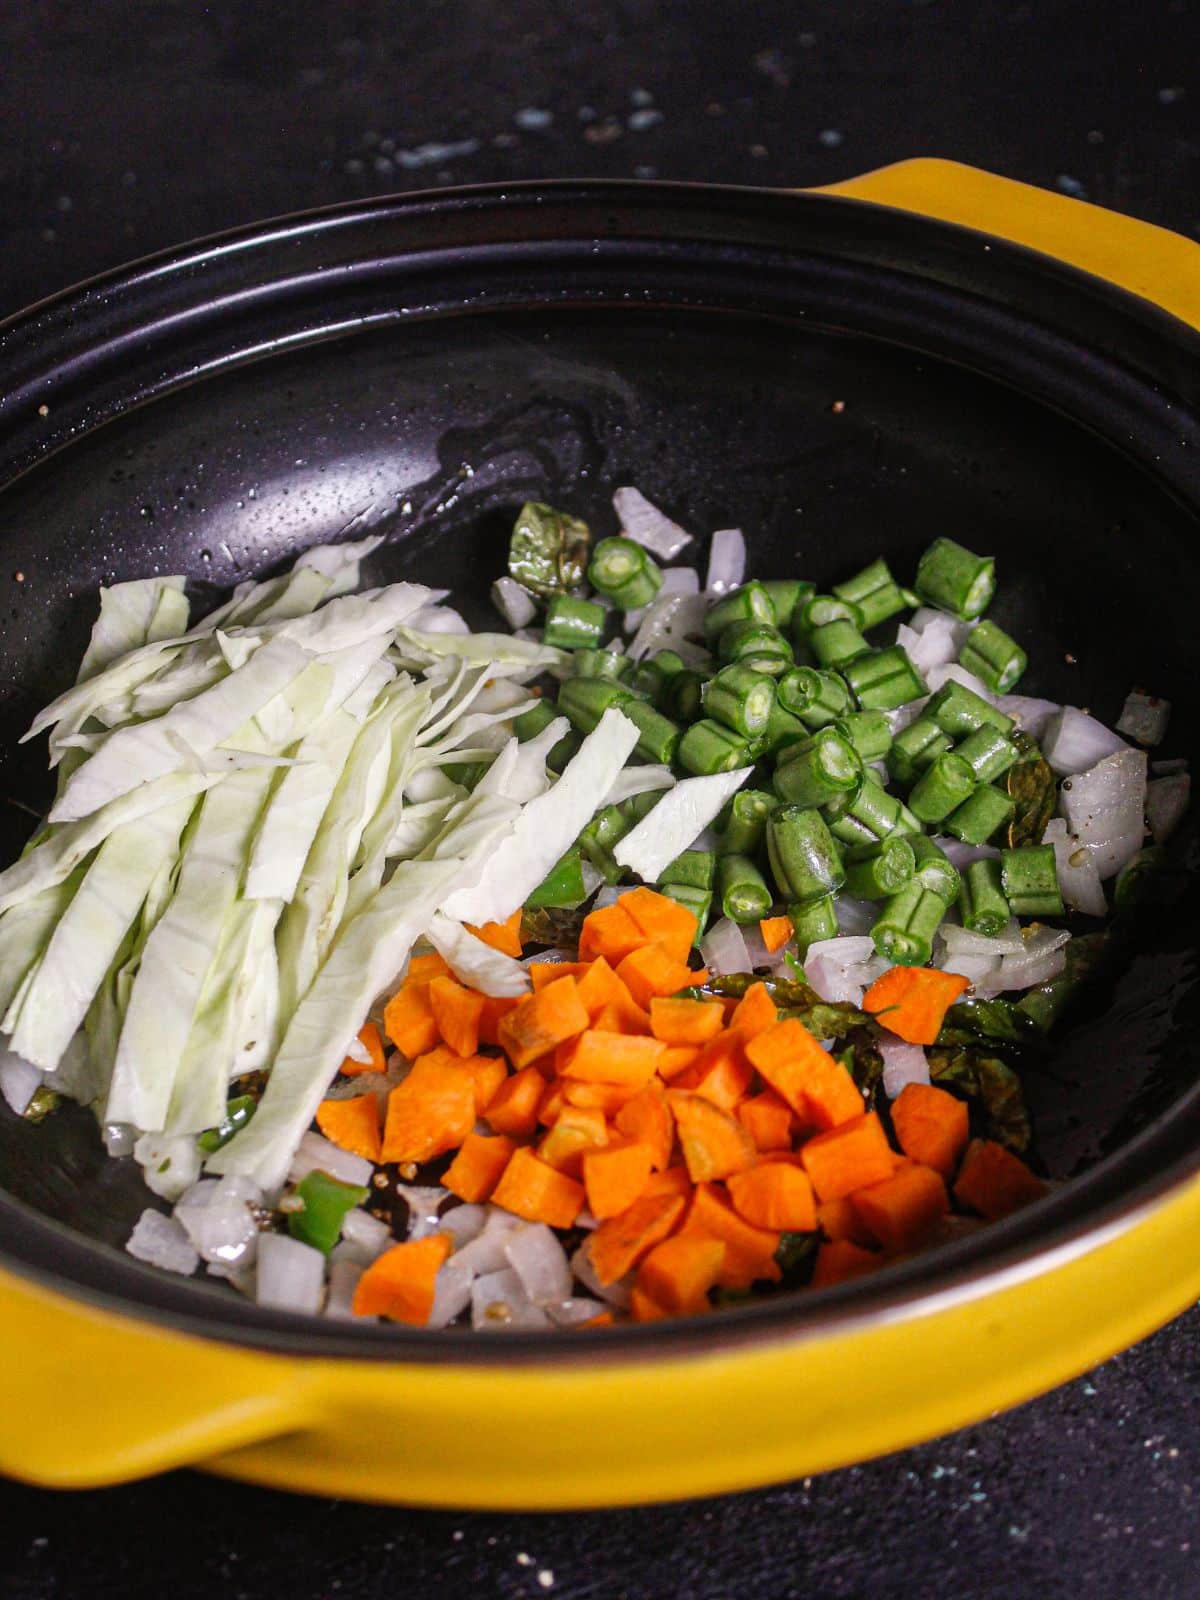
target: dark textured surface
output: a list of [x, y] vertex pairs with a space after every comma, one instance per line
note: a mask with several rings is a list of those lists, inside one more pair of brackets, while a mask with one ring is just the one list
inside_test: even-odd
[[[1200, 32], [1194, 0], [1144, 5], [843, 3], [800, 6], [765, 0], [743, 16], [716, 4], [457, 5], [128, 3], [0, 6], [5, 91], [0, 107], [0, 312], [137, 253], [275, 212], [414, 185], [552, 175], [641, 175], [782, 184], [825, 182], [909, 154], [948, 155], [1089, 197], [1200, 235]], [[0, 1499], [0, 1593], [23, 1596], [392, 1596], [744, 1597], [922, 1594], [1150, 1597], [1198, 1596], [1196, 1312], [1084, 1381], [950, 1440], [803, 1485], [686, 1507], [568, 1517], [467, 1517], [298, 1501], [183, 1474], [138, 1487], [66, 1498], [10, 1487]]]

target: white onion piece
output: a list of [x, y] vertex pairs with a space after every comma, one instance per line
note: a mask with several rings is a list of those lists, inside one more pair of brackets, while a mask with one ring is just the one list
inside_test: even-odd
[[1120, 716], [1115, 725], [1117, 731], [1128, 736], [1142, 746], [1151, 747], [1158, 745], [1165, 735], [1171, 712], [1171, 703], [1164, 699], [1134, 690], [1127, 696]]
[[834, 909], [840, 933], [844, 935], [861, 935], [869, 931], [879, 917], [879, 907], [877, 903], [841, 894], [834, 899]]
[[42, 1072], [15, 1052], [5, 1050], [0, 1056], [0, 1093], [13, 1112], [18, 1116], [22, 1116], [42, 1083]]
[[977, 996], [985, 998], [997, 993], [995, 983], [999, 976], [1002, 958], [971, 955], [960, 952], [951, 952], [943, 947], [933, 964], [943, 970], [967, 978]]
[[1045, 726], [1041, 740], [1043, 753], [1052, 770], [1060, 777], [1085, 772], [1105, 758], [1128, 748], [1123, 740], [1095, 718], [1073, 706], [1064, 706], [1058, 713], [1050, 717]]
[[605, 805], [618, 804], [624, 800], [643, 793], [665, 790], [674, 786], [675, 778], [670, 768], [664, 765], [649, 764], [642, 766], [631, 766], [623, 769], [609, 791]]
[[953, 680], [968, 688], [994, 706], [999, 698], [978, 678], [955, 662], [947, 665], [933, 668], [924, 675], [931, 694], [935, 693], [947, 682]]
[[363, 1253], [368, 1261], [374, 1259], [393, 1244], [391, 1227], [381, 1219], [372, 1215], [360, 1206], [348, 1211], [343, 1220], [341, 1231], [341, 1239]]
[[981, 956], [989, 958], [1022, 953], [1025, 947], [1017, 919], [1011, 917], [1006, 927], [999, 935], [986, 936], [949, 923], [944, 923], [939, 931], [940, 937], [948, 950], [957, 954]]
[[878, 1044], [883, 1063], [883, 1085], [885, 1096], [894, 1100], [908, 1083], [926, 1084], [930, 1082], [929, 1066], [923, 1047], [902, 1041], [882, 1038]]
[[672, 560], [691, 539], [691, 535], [669, 518], [634, 487], [620, 487], [613, 493], [612, 502], [624, 535], [645, 548], [662, 561]]
[[194, 1273], [200, 1262], [200, 1257], [180, 1223], [175, 1219], [149, 1208], [142, 1212], [125, 1247], [128, 1253], [138, 1259], [165, 1270], [188, 1276]]
[[142, 1168], [144, 1181], [153, 1192], [170, 1201], [175, 1201], [199, 1178], [202, 1157], [194, 1135], [171, 1136], [161, 1133], [146, 1133], [137, 1138], [133, 1151], [134, 1158]]
[[857, 1006], [861, 1004], [866, 988], [891, 965], [876, 954], [872, 939], [864, 936], [839, 936], [833, 939], [817, 941], [810, 945], [805, 960], [805, 976], [809, 984], [822, 999], [831, 1002], [848, 1002]]
[[508, 1240], [505, 1249], [509, 1263], [520, 1280], [526, 1295], [535, 1305], [543, 1307], [562, 1302], [571, 1296], [572, 1272], [565, 1252], [553, 1230], [544, 1224], [531, 1223], [513, 1233]]
[[372, 1162], [342, 1150], [320, 1134], [310, 1131], [304, 1135], [288, 1169], [289, 1182], [298, 1183], [313, 1170], [319, 1170], [340, 1181], [359, 1186], [368, 1186], [374, 1169]]
[[1047, 825], [1042, 842], [1054, 845], [1058, 882], [1066, 905], [1089, 915], [1101, 917], [1107, 914], [1107, 904], [1097, 868], [1091, 852], [1078, 838], [1071, 834], [1064, 818], [1055, 818]]
[[491, 589], [491, 596], [493, 603], [511, 629], [515, 630], [527, 628], [536, 615], [536, 604], [531, 594], [518, 582], [509, 576], [503, 576], [494, 582]]
[[680, 566], [664, 568], [662, 584], [658, 596], [686, 596], [700, 594], [700, 582], [698, 570], [692, 567]]
[[335, 1320], [358, 1321], [353, 1312], [353, 1299], [356, 1288], [365, 1268], [363, 1264], [345, 1259], [330, 1262], [327, 1300], [324, 1309], [324, 1315]]
[[961, 649], [963, 643], [978, 624], [977, 620], [963, 621], [947, 613], [933, 607], [921, 605], [917, 608], [909, 619], [908, 626], [920, 634], [935, 623], [949, 624], [956, 632], [957, 648]]
[[518, 1274], [510, 1267], [477, 1278], [471, 1287], [471, 1304], [472, 1326], [476, 1331], [504, 1331], [538, 1329], [551, 1326], [547, 1314], [528, 1299]]
[[924, 696], [891, 710], [886, 710], [883, 714], [893, 737], [906, 729], [920, 716], [926, 705], [929, 697]]
[[[675, 650], [688, 666], [693, 666], [707, 658], [707, 652], [698, 644], [693, 642], [694, 636], [702, 633], [704, 617], [708, 603], [706, 597], [696, 592], [668, 589], [665, 576], [663, 587], [656, 599], [638, 613], [634, 622], [634, 613], [629, 613], [626, 622], [627, 631], [634, 631], [627, 653], [635, 662], [650, 653], [669, 648]], [[690, 569], [668, 569], [672, 571], [685, 571]]]
[[1001, 963], [1001, 970], [996, 983], [997, 992], [1001, 992], [1024, 989], [1048, 982], [1064, 970], [1066, 963], [1065, 951], [1057, 948], [1028, 961], [1006, 956]]
[[899, 624], [896, 643], [905, 649], [913, 665], [923, 679], [933, 669], [946, 666], [956, 661], [970, 630], [970, 626], [944, 613], [928, 612], [929, 620], [919, 627], [915, 616], [911, 625]]
[[710, 595], [723, 595], [740, 586], [744, 581], [746, 566], [746, 547], [744, 537], [740, 529], [724, 529], [713, 532], [711, 541], [705, 588]]
[[105, 1123], [101, 1129], [106, 1152], [110, 1158], [119, 1158], [132, 1154], [138, 1131], [131, 1125], [122, 1123]]
[[582, 1297], [569, 1297], [558, 1304], [549, 1305], [545, 1308], [552, 1322], [559, 1327], [571, 1327], [590, 1320], [596, 1316], [606, 1312], [610, 1309], [603, 1301]]
[[476, 1275], [469, 1260], [465, 1260], [461, 1254], [454, 1254], [443, 1264], [436, 1274], [434, 1298], [426, 1326], [433, 1329], [444, 1328], [457, 1319], [470, 1304], [472, 1288]]
[[730, 919], [722, 918], [709, 929], [701, 942], [700, 953], [706, 967], [715, 975], [723, 975], [751, 970], [749, 953], [741, 927]]
[[763, 967], [774, 968], [784, 964], [786, 960], [786, 945], [773, 953], [767, 949], [758, 923], [741, 925], [748, 955], [749, 966], [747, 970], [756, 970]]
[[409, 1210], [408, 1239], [417, 1240], [432, 1236], [440, 1231], [439, 1207], [448, 1196], [448, 1191], [439, 1186], [420, 1186], [396, 1183], [396, 1191], [404, 1197]]
[[488, 1212], [486, 1206], [466, 1202], [443, 1213], [440, 1219], [440, 1231], [450, 1236], [455, 1250], [460, 1250], [482, 1232], [487, 1220]]
[[420, 609], [408, 619], [407, 625], [427, 633], [438, 634], [467, 635], [472, 631], [466, 621], [458, 611], [452, 607], [439, 605], [431, 605]]
[[1146, 780], [1147, 758], [1145, 752], [1126, 748], [1106, 757], [1088, 771], [1069, 777], [1060, 790], [1060, 806], [1072, 830], [1092, 853], [1101, 880], [1115, 876], [1142, 846], [1147, 785]]
[[[642, 885], [621, 885], [617, 886], [607, 885], [597, 894], [594, 904], [597, 909], [614, 904], [623, 896], [632, 892]], [[564, 955], [563, 959], [574, 961], [576, 957], [568, 953]], [[544, 958], [536, 956], [532, 960], [539, 960]]]
[[1170, 837], [1188, 808], [1190, 797], [1190, 777], [1185, 771], [1153, 779], [1147, 784], [1146, 815], [1155, 844], [1162, 844]]
[[1040, 741], [1050, 719], [1063, 709], [1059, 703], [1050, 700], [1016, 694], [1001, 695], [997, 701], [998, 708], [1013, 720], [1018, 728], [1029, 734], [1033, 738]]
[[1000, 855], [999, 849], [986, 845], [972, 845], [948, 836], [934, 836], [933, 843], [939, 847], [957, 870], [961, 872], [975, 861], [983, 859], [999, 859]]
[[611, 1284], [605, 1285], [600, 1282], [591, 1263], [589, 1248], [589, 1241], [585, 1241], [571, 1258], [570, 1264], [575, 1277], [582, 1285], [608, 1304], [624, 1310], [629, 1306], [633, 1281], [633, 1272]]
[[488, 1207], [488, 1218], [479, 1234], [455, 1253], [450, 1259], [460, 1263], [464, 1269], [476, 1274], [492, 1273], [507, 1267], [508, 1263], [505, 1247], [513, 1232], [525, 1225], [523, 1220], [497, 1206]]
[[241, 1175], [231, 1174], [210, 1185], [208, 1180], [195, 1185], [177, 1203], [174, 1214], [203, 1260], [231, 1267], [247, 1267], [254, 1261], [259, 1234], [251, 1208], [262, 1205], [262, 1192], [256, 1184]]
[[325, 1259], [321, 1252], [285, 1234], [264, 1234], [259, 1240], [255, 1295], [256, 1303], [262, 1306], [299, 1313], [315, 1314], [320, 1310], [324, 1288]]

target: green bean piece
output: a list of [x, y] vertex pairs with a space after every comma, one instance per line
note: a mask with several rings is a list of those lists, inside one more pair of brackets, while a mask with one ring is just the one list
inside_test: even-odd
[[961, 882], [960, 874], [942, 849], [926, 835], [919, 834], [906, 836], [915, 856], [915, 878], [926, 890], [937, 895], [948, 908], [955, 902], [960, 892]]
[[636, 692], [644, 692], [637, 683], [632, 659], [618, 650], [606, 648], [578, 649], [571, 662], [572, 676], [606, 678], [622, 681]]
[[751, 762], [748, 744], [731, 730], [710, 719], [702, 718], [687, 728], [678, 746], [676, 759], [688, 772], [703, 776], [732, 771]]
[[845, 664], [842, 670], [847, 683], [863, 709], [891, 710], [926, 695], [928, 688], [901, 645], [893, 646], [861, 656]]
[[294, 1238], [328, 1255], [339, 1239], [346, 1215], [356, 1207], [365, 1203], [369, 1196], [368, 1188], [345, 1183], [320, 1170], [312, 1170], [298, 1183], [291, 1194], [301, 1202], [301, 1208], [287, 1211], [287, 1232]]
[[903, 593], [895, 581], [885, 560], [879, 558], [849, 580], [833, 586], [833, 594], [842, 600], [856, 604], [862, 615], [861, 628], [869, 630], [906, 608], [906, 602]]
[[785, 751], [791, 746], [806, 742], [810, 735], [810, 729], [797, 717], [783, 709], [776, 698], [766, 728], [761, 736], [763, 749], [781, 759], [786, 759]]
[[909, 806], [918, 819], [925, 823], [936, 823], [944, 819], [972, 793], [977, 785], [969, 764], [951, 751], [941, 753], [914, 786], [909, 797]]
[[1009, 736], [1015, 727], [1013, 720], [968, 687], [951, 678], [929, 700], [922, 714], [933, 719], [953, 739], [962, 739], [986, 724]]
[[925, 889], [916, 878], [883, 904], [880, 915], [870, 931], [877, 953], [895, 964], [921, 966], [930, 960], [934, 935], [946, 916], [947, 906], [939, 896]]
[[559, 908], [570, 909], [582, 903], [587, 893], [582, 871], [581, 846], [577, 843], [568, 850], [550, 870], [542, 882], [525, 901], [526, 908]]
[[921, 825], [898, 799], [883, 788], [873, 773], [867, 771], [856, 788], [832, 799], [822, 809], [831, 832], [839, 842], [849, 845], [867, 845], [888, 837], [919, 833]]
[[777, 619], [774, 602], [765, 585], [755, 579], [714, 602], [708, 609], [704, 622], [705, 635], [710, 644], [714, 644], [730, 625], [741, 622], [758, 622], [774, 625]]
[[755, 671], [741, 662], [735, 662], [717, 672], [705, 685], [702, 695], [702, 702], [705, 713], [744, 738], [752, 738], [766, 730], [776, 699], [775, 681], [769, 676]]
[[994, 558], [978, 555], [948, 538], [937, 538], [923, 553], [918, 564], [914, 588], [924, 602], [968, 621], [981, 616], [992, 599], [995, 588]]
[[696, 669], [686, 669], [668, 678], [662, 696], [662, 709], [680, 723], [695, 722], [702, 714], [703, 687], [708, 678]]
[[758, 922], [769, 913], [774, 897], [754, 862], [747, 856], [736, 854], [723, 854], [717, 859], [716, 874], [716, 890], [723, 914], [739, 924]]
[[1004, 773], [1018, 761], [1019, 752], [1015, 744], [996, 728], [984, 725], [955, 746], [955, 753], [970, 766], [978, 783], [989, 783]]
[[762, 847], [768, 818], [779, 803], [774, 796], [761, 790], [741, 789], [735, 793], [727, 805], [719, 822], [719, 851], [754, 856]]
[[944, 822], [944, 832], [967, 844], [980, 845], [987, 844], [1000, 828], [1007, 825], [1015, 813], [1015, 804], [1009, 797], [991, 785], [980, 785], [970, 797], [956, 808]]
[[836, 621], [850, 621], [857, 631], [865, 625], [862, 609], [856, 603], [841, 598], [835, 594], [815, 594], [799, 608], [793, 619], [793, 627], [808, 635]]
[[836, 795], [856, 789], [862, 779], [863, 765], [852, 744], [834, 727], [825, 727], [812, 734], [804, 744], [788, 747], [787, 760], [777, 766], [773, 780], [776, 791], [785, 802], [805, 807], [823, 805]]
[[489, 769], [494, 756], [470, 762], [460, 763], [447, 763], [442, 769], [445, 776], [453, 782], [458, 784], [468, 791], [473, 791], [480, 780]]
[[864, 710], [849, 714], [839, 719], [834, 726], [853, 746], [864, 763], [886, 759], [892, 744], [892, 734], [886, 717], [881, 710]]
[[601, 605], [569, 595], [559, 595], [551, 599], [547, 608], [543, 637], [543, 644], [566, 650], [588, 649], [593, 651], [598, 647], [606, 623], [607, 613]]
[[684, 661], [675, 651], [664, 650], [651, 657], [645, 659], [634, 666], [630, 679], [633, 688], [647, 697], [661, 710], [666, 710], [665, 699], [667, 688], [671, 680], [684, 669]]
[[999, 861], [990, 858], [977, 860], [969, 864], [962, 875], [959, 908], [963, 926], [972, 932], [994, 938], [1007, 927], [1010, 916], [1010, 907], [1003, 890], [1001, 867]]
[[845, 682], [837, 673], [816, 670], [810, 667], [796, 667], [781, 676], [777, 692], [779, 702], [786, 711], [797, 716], [809, 727], [815, 730], [838, 720], [852, 711], [853, 701]]
[[646, 761], [666, 765], [672, 764], [676, 758], [683, 731], [677, 724], [645, 701], [631, 697], [619, 707], [640, 732], [635, 752]]
[[1026, 846], [1001, 850], [1000, 869], [1003, 891], [1014, 914], [1020, 917], [1061, 917], [1065, 913], [1058, 880], [1055, 852], [1052, 844]]
[[196, 1141], [199, 1148], [207, 1154], [215, 1153], [231, 1140], [235, 1134], [251, 1120], [257, 1107], [257, 1102], [253, 1096], [235, 1096], [227, 1101], [225, 1116], [217, 1126], [203, 1131], [197, 1135]]
[[726, 664], [739, 662], [758, 672], [775, 677], [793, 666], [794, 659], [791, 647], [782, 634], [772, 624], [750, 621], [731, 623], [720, 635], [717, 648], [719, 661]]
[[880, 840], [870, 845], [852, 848], [845, 856], [846, 870], [845, 888], [848, 894], [859, 899], [886, 899], [898, 893], [914, 876], [916, 860], [911, 843], [902, 836], [897, 835]]
[[807, 581], [783, 579], [763, 581], [762, 586], [771, 598], [775, 613], [774, 622], [785, 633], [791, 630], [797, 608], [803, 606], [815, 593], [815, 585]]
[[854, 623], [845, 617], [827, 623], [813, 630], [807, 636], [816, 659], [822, 667], [844, 669], [857, 658], [870, 652], [871, 647]]
[[698, 946], [704, 934], [710, 913], [713, 895], [710, 890], [698, 888], [692, 885], [672, 882], [660, 884], [660, 890], [663, 895], [686, 907], [697, 919], [697, 929], [693, 944]]
[[987, 685], [994, 693], [1005, 694], [1013, 689], [1023, 674], [1028, 664], [1027, 653], [1006, 633], [989, 619], [979, 623], [969, 636], [959, 656], [960, 664]]
[[561, 711], [581, 733], [587, 734], [595, 729], [607, 709], [614, 706], [623, 710], [635, 700], [629, 689], [619, 681], [609, 678], [593, 678], [573, 677], [565, 680], [560, 686], [558, 704]]
[[788, 905], [787, 913], [792, 923], [799, 957], [802, 962], [807, 955], [810, 947], [817, 942], [838, 937], [839, 932], [833, 895], [826, 895], [801, 904]]
[[658, 879], [660, 885], [686, 886], [701, 890], [711, 889], [715, 881], [716, 853], [712, 851], [691, 849], [683, 852], [664, 868]]
[[513, 730], [519, 742], [525, 742], [536, 737], [557, 718], [565, 714], [554, 701], [542, 698], [526, 711], [513, 720]]
[[923, 714], [894, 736], [887, 760], [889, 772], [900, 783], [911, 786], [943, 751], [951, 749], [951, 737], [929, 716]]
[[612, 855], [613, 846], [632, 829], [633, 823], [616, 804], [603, 807], [580, 832], [579, 841], [580, 850], [594, 868], [602, 873], [607, 884], [614, 885], [620, 880], [623, 871]]
[[593, 588], [625, 612], [641, 608], [654, 599], [662, 585], [662, 572], [643, 547], [625, 537], [608, 537], [596, 544], [588, 570], [588, 578]]
[[647, 790], [618, 803], [618, 808], [632, 826], [650, 814], [663, 795], [663, 790]]
[[783, 900], [802, 904], [836, 893], [845, 882], [845, 870], [839, 849], [818, 810], [787, 804], [774, 811], [768, 821], [766, 832], [769, 862]]

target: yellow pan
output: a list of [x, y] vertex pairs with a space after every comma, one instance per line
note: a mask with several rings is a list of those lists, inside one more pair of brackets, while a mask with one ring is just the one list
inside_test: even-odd
[[[361, 1338], [300, 1320], [221, 1311], [234, 1298], [185, 1284], [157, 1290], [150, 1274], [101, 1245], [88, 1246], [14, 1202], [0, 1215], [0, 1470], [51, 1486], [101, 1486], [188, 1463], [243, 1480], [329, 1495], [464, 1507], [561, 1508], [641, 1502], [740, 1489], [856, 1462], [972, 1422], [1052, 1388], [1147, 1334], [1200, 1297], [1200, 1209], [1196, 1097], [1182, 1085], [1172, 1102], [1111, 1158], [991, 1234], [840, 1290], [670, 1329], [486, 1340], [363, 1329]], [[793, 212], [846, 230], [841, 260], [853, 264], [901, 212], [956, 225], [968, 236], [930, 226], [930, 275], [951, 282], [958, 254], [1025, 247], [1025, 267], [1067, 297], [1099, 279], [1194, 329], [1200, 328], [1200, 249], [1167, 231], [947, 162], [912, 161], [811, 196], [742, 197], [714, 190], [716, 210], [772, 208], [772, 227]], [[496, 228], [488, 207], [524, 217], [521, 197], [476, 191], [466, 206], [453, 194], [335, 215], [339, 230], [424, 227], [453, 213], [465, 254]], [[589, 207], [621, 206], [622, 228], [634, 239], [653, 232], [632, 186], [578, 186], [571, 192], [543, 185], [536, 206]], [[319, 236], [327, 250], [326, 220], [316, 216], [262, 230], [260, 240]], [[225, 273], [233, 251], [219, 243], [190, 253], [191, 272]], [[110, 318], [122, 292], [154, 275], [142, 267], [103, 286]], [[706, 191], [663, 188], [653, 208], [705, 205]]]

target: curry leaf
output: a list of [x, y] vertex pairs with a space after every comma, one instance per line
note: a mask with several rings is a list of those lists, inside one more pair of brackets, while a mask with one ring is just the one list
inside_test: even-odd
[[1016, 809], [1007, 831], [1007, 845], [1011, 848], [1040, 843], [1054, 812], [1057, 799], [1057, 782], [1037, 743], [1024, 731], [1016, 730], [1011, 737], [1019, 752], [1019, 760], [1009, 769], [1005, 780], [1007, 792]]
[[956, 1089], [973, 1104], [989, 1137], [1021, 1155], [1029, 1150], [1031, 1130], [1021, 1082], [1016, 1072], [1001, 1059], [976, 1048], [966, 1047], [956, 1049], [934, 1048], [928, 1054], [931, 1081], [940, 1087]]

